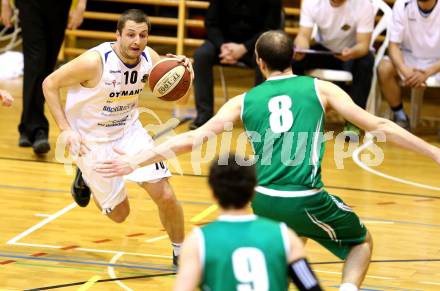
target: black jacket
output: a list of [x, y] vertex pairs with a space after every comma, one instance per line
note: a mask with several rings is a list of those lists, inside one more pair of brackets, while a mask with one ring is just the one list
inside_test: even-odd
[[207, 33], [207, 39], [213, 43], [218, 49], [224, 42], [230, 42], [243, 43], [248, 51], [253, 51], [257, 39], [264, 31], [276, 29], [281, 29], [281, 13], [282, 5], [281, 0], [211, 0], [205, 19], [205, 25]]

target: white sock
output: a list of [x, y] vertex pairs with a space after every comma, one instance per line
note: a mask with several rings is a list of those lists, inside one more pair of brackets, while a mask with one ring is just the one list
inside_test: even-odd
[[357, 285], [356, 287], [354, 284], [350, 283], [344, 283], [340, 285], [339, 290], [340, 291], [358, 291]]
[[179, 256], [180, 255], [180, 251], [182, 243], [172, 243], [173, 251], [173, 252], [175, 256]]

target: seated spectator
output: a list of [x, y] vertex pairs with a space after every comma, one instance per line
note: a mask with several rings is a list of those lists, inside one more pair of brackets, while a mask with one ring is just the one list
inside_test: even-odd
[[[346, 0], [304, 0], [301, 7], [300, 22], [300, 29], [295, 41], [295, 49], [309, 49], [331, 51], [339, 54], [332, 55], [296, 53], [292, 65], [293, 72], [298, 75], [303, 75], [308, 69], [321, 68], [350, 71], [354, 78], [350, 87], [344, 88], [358, 106], [365, 109], [371, 85], [374, 62], [374, 57], [370, 49], [371, 34], [374, 28], [375, 10], [370, 1]], [[359, 135], [360, 130], [352, 124], [347, 122], [344, 128], [345, 132]], [[317, 28], [316, 43], [311, 44], [312, 32], [315, 25]]]
[[13, 98], [10, 94], [9, 92], [0, 89], [0, 100], [3, 106], [7, 106], [7, 107], [11, 106], [14, 99]]
[[195, 76], [194, 85], [197, 116], [194, 122], [190, 125], [190, 129], [194, 129], [202, 125], [213, 116], [214, 107], [213, 84], [213, 67], [216, 63], [232, 65], [238, 62], [244, 63], [248, 66], [255, 68], [255, 84], [261, 83], [264, 79], [256, 64], [254, 49], [255, 43], [260, 34], [268, 30], [280, 28], [281, 18], [281, 0], [236, 0], [230, 1], [212, 0], [206, 14], [205, 25], [207, 32], [207, 38], [203, 45], [196, 50], [194, 54], [194, 68]]
[[440, 79], [440, 6], [436, 0], [397, 0], [394, 5], [393, 10], [393, 20], [390, 33], [390, 42], [388, 52], [390, 58], [384, 58], [380, 63], [378, 71], [380, 87], [383, 95], [388, 102], [393, 112], [393, 121], [406, 129], [410, 128], [408, 117], [404, 111], [401, 96], [401, 90], [399, 86], [400, 79], [404, 85], [410, 87], [422, 87], [426, 86], [425, 82], [429, 77], [434, 75]]

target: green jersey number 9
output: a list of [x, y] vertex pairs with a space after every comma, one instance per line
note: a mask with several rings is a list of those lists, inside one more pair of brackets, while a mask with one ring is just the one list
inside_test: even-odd
[[269, 283], [268, 276], [264, 254], [260, 250], [256, 248], [248, 247], [242, 247], [234, 251], [232, 255], [232, 261], [234, 274], [237, 280], [240, 282], [237, 286], [237, 291], [258, 291], [269, 290]]

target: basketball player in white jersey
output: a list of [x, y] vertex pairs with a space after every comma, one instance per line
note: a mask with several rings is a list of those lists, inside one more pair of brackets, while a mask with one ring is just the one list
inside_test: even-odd
[[13, 98], [8, 91], [2, 90], [0, 88], [0, 100], [3, 106], [7, 106], [7, 107], [11, 106], [14, 99]]
[[[147, 46], [147, 41], [150, 25], [147, 15], [140, 10], [131, 9], [122, 13], [117, 25], [116, 42], [107, 42], [91, 49], [58, 69], [44, 80], [43, 89], [47, 103], [58, 125], [67, 139], [67, 143], [73, 153], [78, 152], [76, 163], [81, 171], [77, 174], [75, 185], [86, 191], [89, 186], [96, 204], [111, 220], [119, 223], [124, 221], [129, 214], [129, 203], [123, 177], [107, 179], [93, 170], [95, 162], [113, 156], [113, 147], [121, 148], [125, 152], [134, 154], [143, 149], [145, 145], [153, 147], [153, 141], [141, 124], [138, 118], [138, 98], [143, 89], [151, 67], [161, 58], [154, 50]], [[124, 178], [136, 182], [144, 188], [158, 207], [160, 219], [173, 245], [173, 262], [176, 266], [177, 259], [184, 236], [183, 211], [173, 192], [168, 180], [170, 173], [162, 162], [141, 168]], [[65, 110], [63, 110], [60, 98], [60, 88], [68, 88]], [[73, 193], [76, 202], [81, 206], [87, 206], [89, 198], [80, 199]], [[188, 58], [180, 57], [185, 66], [190, 66]]]
[[379, 75], [380, 87], [393, 112], [393, 118], [396, 123], [404, 128], [409, 129], [410, 125], [407, 116], [404, 111], [399, 84], [400, 78], [405, 85], [411, 87], [426, 87], [425, 81], [432, 75], [440, 82], [440, 5], [437, 0], [397, 0], [393, 7], [393, 19], [390, 30], [390, 42], [388, 52], [390, 58], [384, 58], [379, 65]]

